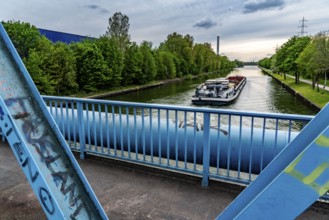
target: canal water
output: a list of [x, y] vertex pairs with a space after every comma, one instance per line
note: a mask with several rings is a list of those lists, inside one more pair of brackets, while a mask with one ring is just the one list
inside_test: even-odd
[[[204, 107], [229, 109], [249, 111], [266, 112], [283, 113], [296, 114], [315, 115], [317, 112], [284, 89], [282, 86], [269, 76], [265, 74], [256, 66], [244, 66], [246, 67], [236, 69], [228, 75], [242, 75], [247, 77], [247, 82], [241, 94], [235, 102], [226, 106], [197, 106], [201, 108]], [[135, 102], [152, 103], [189, 106], [196, 106], [191, 103], [191, 98], [194, 94], [196, 87], [206, 79], [193, 79], [172, 83], [159, 87], [151, 89], [139, 91], [134, 93], [108, 98], [111, 100], [115, 100]]]

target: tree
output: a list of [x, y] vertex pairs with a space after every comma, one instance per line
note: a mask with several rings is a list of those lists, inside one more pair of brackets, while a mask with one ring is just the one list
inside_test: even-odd
[[264, 58], [260, 60], [259, 61], [259, 66], [263, 67], [267, 69], [270, 69], [271, 65], [271, 58]]
[[122, 77], [122, 73], [124, 66], [123, 54], [118, 43], [118, 42], [111, 38], [111, 39], [108, 38], [104, 36], [103, 36], [96, 40], [95, 42], [98, 47], [101, 51], [104, 59], [108, 67], [108, 75], [107, 75], [109, 82], [109, 86], [114, 87], [119, 86], [121, 83]]
[[328, 37], [325, 33], [321, 32], [315, 35], [308, 46], [304, 50], [300, 55], [297, 61], [298, 66], [300, 70], [304, 72], [306, 76], [312, 77], [312, 86], [314, 90], [316, 83], [318, 92], [319, 90], [319, 79], [322, 74], [325, 80], [324, 87], [326, 86], [326, 77], [329, 70], [329, 41]]
[[88, 92], [92, 92], [96, 91], [100, 89], [107, 89], [109, 85], [108, 71], [109, 71], [105, 61], [104, 60], [102, 53], [95, 43], [91, 41], [85, 41], [72, 45], [72, 49], [73, 49], [76, 57], [77, 69], [77, 80], [80, 90]]
[[53, 80], [56, 92], [56, 95], [68, 95], [77, 92], [78, 86], [76, 79], [76, 66], [74, 53], [67, 44], [59, 42], [54, 44], [53, 50], [51, 55], [51, 59], [49, 64], [48, 69], [50, 75]]
[[121, 84], [125, 86], [128, 85], [132, 85], [130, 84], [136, 83], [136, 77], [141, 75], [142, 70], [141, 68], [142, 58], [143, 56], [137, 44], [134, 41], [127, 49], [126, 54], [125, 52], [124, 68], [122, 74], [122, 80]]
[[283, 72], [284, 74], [284, 78], [286, 78], [286, 73], [290, 73], [295, 75], [295, 82], [299, 84], [299, 75], [296, 61], [299, 55], [304, 49], [308, 44], [311, 38], [307, 36], [301, 37], [294, 36], [291, 38], [277, 50], [276, 55], [277, 53], [276, 61], [279, 71]]
[[319, 75], [323, 75], [325, 79], [324, 87], [326, 86], [327, 78], [327, 74], [329, 71], [329, 39], [328, 35], [324, 32], [320, 32], [315, 36], [314, 41], [316, 49], [316, 52], [314, 57], [316, 64], [317, 62], [317, 67], [316, 71]]
[[177, 59], [179, 66], [179, 71], [183, 74], [181, 75], [186, 75], [192, 72], [193, 67], [193, 61], [192, 54], [194, 42], [193, 37], [189, 35], [183, 36], [175, 32], [172, 34], [168, 35], [166, 41], [160, 44], [160, 45], [159, 49], [169, 51], [174, 54]]
[[316, 65], [314, 58], [314, 54], [316, 53], [316, 48], [314, 42], [312, 41], [303, 51], [300, 55], [296, 61], [299, 71], [301, 72], [304, 77], [313, 79], [312, 80], [312, 86], [313, 90], [315, 88], [316, 78], [317, 78], [315, 73]]
[[29, 53], [29, 50], [35, 48], [37, 45], [38, 41], [42, 36], [39, 32], [37, 28], [29, 23], [17, 21], [10, 21], [6, 22], [2, 22], [5, 29], [16, 49], [21, 58], [27, 58]]
[[106, 36], [113, 39], [117, 41], [119, 45], [122, 52], [124, 52], [127, 48], [130, 42], [129, 27], [130, 27], [129, 20], [129, 16], [125, 15], [120, 12], [115, 12], [112, 17], [109, 18], [109, 25], [107, 29]]
[[48, 68], [49, 64], [51, 64], [52, 60], [52, 53], [54, 49], [52, 44], [49, 40], [44, 37], [39, 38], [35, 47], [30, 49], [29, 52], [28, 57], [24, 58], [23, 59], [26, 67], [38, 89], [41, 94], [54, 95], [56, 91], [55, 87], [55, 83]]
[[152, 47], [152, 43], [144, 41], [141, 45], [140, 47], [140, 51], [142, 55], [141, 70], [140, 75], [136, 75], [136, 83], [139, 84], [144, 84], [155, 79], [156, 76], [156, 72], [155, 59], [151, 51]]

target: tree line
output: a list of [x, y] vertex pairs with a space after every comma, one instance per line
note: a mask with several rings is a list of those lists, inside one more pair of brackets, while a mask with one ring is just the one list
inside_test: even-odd
[[259, 61], [259, 65], [265, 68], [270, 69], [275, 73], [283, 73], [285, 79], [287, 74], [291, 74], [295, 76], [295, 83], [298, 84], [300, 76], [307, 78], [312, 80], [312, 85], [313, 89], [317, 88], [317, 91], [319, 91], [319, 83], [320, 79], [324, 79], [324, 85], [326, 85], [327, 77], [329, 70], [329, 36], [327, 32], [320, 32], [314, 36], [293, 36], [285, 43], [281, 47], [276, 50], [276, 53], [269, 58], [265, 58]]
[[209, 43], [195, 43], [193, 37], [188, 34], [184, 36], [175, 32], [167, 36], [166, 40], [157, 47], [153, 47], [151, 42], [144, 41], [139, 45], [135, 42], [131, 41], [129, 33], [129, 18], [117, 11], [109, 20], [109, 25], [106, 33], [98, 38], [67, 44], [60, 42], [53, 43], [40, 33], [36, 27], [26, 22], [14, 21], [2, 22], [13, 43], [41, 94], [54, 95], [73, 95], [79, 93], [87, 93], [110, 90], [116, 87], [132, 85], [142, 85], [154, 80], [163, 80], [210, 72], [222, 73], [231, 71], [235, 67], [240, 64], [237, 60], [231, 61], [225, 56], [217, 56]]

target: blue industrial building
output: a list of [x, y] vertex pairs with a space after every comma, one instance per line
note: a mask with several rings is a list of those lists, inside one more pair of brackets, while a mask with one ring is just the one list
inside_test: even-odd
[[44, 29], [39, 28], [39, 32], [50, 40], [55, 43], [58, 42], [63, 42], [68, 44], [74, 42], [79, 42], [85, 39], [94, 39], [94, 38], [86, 36], [79, 35], [67, 33], [50, 30]]

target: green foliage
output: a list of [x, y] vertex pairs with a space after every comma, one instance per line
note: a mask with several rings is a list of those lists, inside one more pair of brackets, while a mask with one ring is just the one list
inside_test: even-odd
[[156, 72], [155, 59], [152, 53], [151, 43], [147, 42], [143, 42], [140, 47], [140, 51], [142, 55], [141, 68], [141, 73], [140, 75], [136, 75], [136, 84], [144, 84], [155, 79], [156, 75]]
[[122, 77], [122, 73], [124, 66], [124, 61], [123, 57], [124, 55], [120, 48], [120, 46], [117, 41], [108, 38], [103, 36], [104, 37], [101, 37], [97, 40], [95, 42], [97, 46], [101, 51], [104, 59], [107, 65], [108, 70], [107, 72], [107, 76], [109, 83], [108, 85], [111, 87], [116, 87], [120, 85], [121, 83]]
[[107, 29], [106, 35], [108, 38], [112, 38], [113, 40], [117, 41], [122, 52], [124, 52], [128, 46], [130, 42], [129, 27], [130, 27], [129, 20], [129, 16], [125, 15], [120, 12], [116, 12], [113, 16], [109, 18], [109, 25]]
[[41, 93], [51, 95], [70, 95], [78, 93], [92, 93], [102, 90], [111, 90], [117, 87], [148, 83], [153, 80], [163, 80], [200, 74], [206, 72], [219, 72], [226, 74], [239, 64], [238, 60], [233, 62], [224, 56], [217, 56], [209, 43], [195, 44], [192, 36], [188, 34], [184, 36], [175, 32], [169, 35], [165, 41], [157, 48], [153, 49], [151, 42], [144, 41], [140, 46], [134, 42], [130, 42], [129, 27], [129, 17], [118, 12], [109, 19], [109, 26], [106, 34], [98, 39], [84, 41], [67, 45], [63, 43], [53, 43], [39, 33], [38, 29], [28, 23], [10, 22], [3, 23], [23, 60], [35, 83]]
[[236, 67], [243, 67], [244, 65], [245, 64], [241, 61], [236, 59], [233, 61], [235, 63]]
[[[313, 83], [312, 84], [313, 89], [315, 88], [315, 84], [319, 83], [320, 78], [324, 78], [326, 83], [327, 75], [329, 71], [329, 39], [328, 34], [321, 32], [316, 35], [312, 37], [307, 36], [305, 37], [300, 37], [294, 36], [289, 39], [286, 43], [281, 46], [271, 58], [265, 58], [259, 61], [259, 65], [266, 68], [271, 69], [274, 73], [280, 72], [284, 72], [284, 79], [286, 73], [295, 74], [295, 83], [299, 83], [299, 77], [300, 75], [305, 78], [311, 78]], [[319, 89], [317, 85], [317, 89], [319, 92]]]
[[127, 50], [125, 54], [125, 58], [124, 69], [122, 75], [122, 85], [127, 86], [125, 85], [130, 85], [136, 82], [136, 77], [140, 76], [142, 73], [141, 65], [142, 61], [142, 56], [143, 56], [137, 44], [136, 43], [132, 43]]
[[44, 37], [39, 39], [36, 47], [29, 50], [29, 55], [27, 58], [23, 58], [24, 63], [39, 91], [42, 94], [54, 95], [56, 91], [55, 87], [56, 83], [52, 77], [50, 72], [48, 71], [48, 67], [51, 62], [52, 58], [52, 53], [54, 48], [50, 41]]
[[2, 22], [5, 29], [8, 35], [11, 39], [13, 43], [16, 48], [19, 55], [23, 58], [27, 58], [30, 49], [32, 49], [36, 47], [38, 43], [38, 41], [41, 37], [41, 35], [36, 27], [28, 23], [17, 21], [10, 21], [6, 22]]
[[258, 61], [259, 65], [259, 66], [263, 67], [267, 69], [270, 69], [271, 67], [271, 58], [264, 58]]
[[166, 41], [160, 44], [160, 50], [168, 51], [170, 52], [178, 58], [178, 63], [180, 71], [183, 75], [186, 75], [190, 73], [192, 69], [192, 53], [194, 42], [193, 37], [189, 35], [183, 36], [175, 32], [172, 34], [168, 35]]
[[87, 41], [78, 43], [72, 46], [75, 53], [77, 66], [77, 80], [80, 90], [87, 92], [93, 92], [99, 89], [104, 89], [108, 87], [109, 78], [108, 69], [103, 57], [102, 53], [95, 43]]
[[304, 37], [300, 37], [294, 36], [291, 38], [277, 50], [276, 55], [276, 62], [278, 70], [282, 72], [287, 73], [295, 74], [296, 78], [294, 82], [299, 83], [299, 74], [296, 61], [298, 57], [307, 46], [308, 45], [310, 41], [310, 37], [306, 36]]

